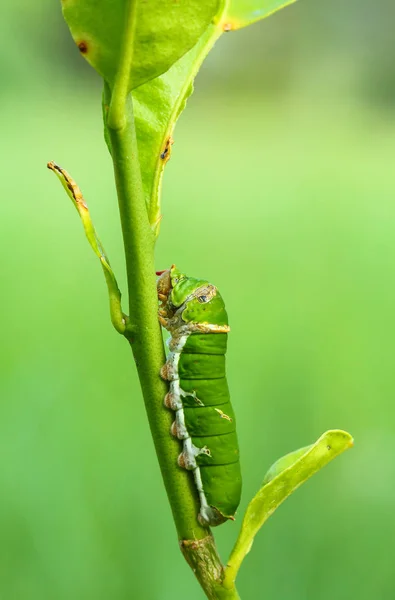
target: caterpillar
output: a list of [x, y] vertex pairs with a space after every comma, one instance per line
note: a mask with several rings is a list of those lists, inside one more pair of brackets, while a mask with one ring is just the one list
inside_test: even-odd
[[160, 374], [169, 384], [169, 390], [164, 399], [165, 406], [176, 413], [170, 432], [182, 441], [182, 451], [178, 459], [179, 466], [192, 471], [200, 502], [199, 521], [204, 525], [216, 526], [234, 517], [241, 496], [241, 479], [238, 444], [235, 427], [235, 416], [231, 405], [225, 370], [225, 356], [227, 345], [227, 335], [230, 329], [223, 299], [216, 287], [207, 281], [190, 277], [182, 273], [173, 265], [170, 269], [159, 273], [157, 285], [159, 303], [159, 320], [162, 326], [171, 333], [168, 342], [169, 354]]

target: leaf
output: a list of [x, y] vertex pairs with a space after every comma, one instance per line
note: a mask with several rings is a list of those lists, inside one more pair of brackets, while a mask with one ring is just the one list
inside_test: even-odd
[[129, 54], [128, 67], [128, 91], [135, 88], [167, 71], [172, 65], [197, 43], [219, 9], [219, 0], [67, 0], [61, 0], [64, 17], [70, 29], [73, 38], [84, 57], [99, 73], [112, 88], [114, 84], [120, 64], [124, 61], [125, 54]]
[[239, 29], [269, 16], [275, 12], [295, 2], [297, 0], [229, 0], [222, 22], [226, 31]]
[[134, 90], [132, 94], [139, 154], [139, 158], [142, 174], [143, 186], [149, 212], [150, 221], [153, 227], [158, 229], [160, 218], [160, 193], [161, 181], [164, 168], [171, 156], [172, 136], [177, 119], [184, 109], [188, 98], [193, 91], [193, 81], [205, 57], [214, 44], [220, 33], [215, 26], [211, 25], [202, 37], [198, 44], [183, 57], [163, 75]]
[[[223, 33], [231, 28], [229, 25], [233, 19], [233, 25], [236, 29], [244, 18], [243, 25], [268, 15], [286, 4], [277, 0], [264, 0], [260, 4], [235, 0], [224, 4], [211, 25], [204, 32], [196, 45], [178, 61], [165, 73], [134, 90], [132, 94], [142, 177], [151, 225], [158, 235], [161, 216], [160, 205], [161, 182], [164, 169], [171, 155], [174, 127], [193, 90], [193, 82], [206, 56]], [[253, 13], [260, 9], [259, 17]]]
[[233, 550], [226, 570], [224, 583], [225, 587], [233, 586], [239, 568], [244, 558], [251, 548], [255, 535], [279, 505], [303, 483], [337, 456], [353, 445], [353, 440], [349, 433], [339, 430], [333, 430], [325, 433], [312, 445], [289, 454], [282, 458], [273, 465], [265, 477], [263, 486], [249, 504], [242, 523], [240, 533]]
[[122, 311], [121, 306], [121, 294], [115, 277], [103, 247], [93, 225], [87, 205], [78, 186], [68, 173], [61, 167], [52, 161], [47, 164], [47, 167], [55, 173], [75, 206], [81, 218], [87, 239], [95, 254], [99, 257], [106, 281], [109, 295], [111, 320], [116, 330], [120, 333], [124, 334], [126, 325], [125, 316]]
[[289, 467], [294, 463], [308, 451], [312, 448], [312, 445], [307, 446], [292, 452], [277, 460], [268, 471], [263, 479], [262, 486], [266, 485], [283, 471]]

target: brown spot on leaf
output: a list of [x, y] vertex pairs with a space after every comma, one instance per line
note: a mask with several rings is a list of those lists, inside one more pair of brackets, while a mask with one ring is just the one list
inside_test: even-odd
[[160, 157], [165, 163], [170, 159], [171, 153], [171, 146], [172, 146], [174, 142], [173, 137], [169, 136], [166, 141], [165, 146], [163, 150], [160, 155]]
[[224, 32], [228, 32], [232, 30], [233, 26], [231, 25], [233, 24], [228, 22], [223, 24], [223, 30]]
[[84, 41], [82, 41], [77, 44], [78, 48], [82, 54], [86, 54], [88, 51], [88, 47], [86, 42]]

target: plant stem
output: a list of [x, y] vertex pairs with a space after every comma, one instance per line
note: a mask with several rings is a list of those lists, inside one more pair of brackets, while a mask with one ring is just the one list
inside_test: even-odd
[[133, 0], [128, 0], [126, 8], [124, 34], [122, 42], [121, 58], [116, 77], [108, 116], [108, 126], [113, 129], [122, 129], [126, 124], [126, 106], [131, 68], [133, 60], [134, 48], [134, 38], [136, 26], [137, 1]]
[[177, 467], [177, 458], [180, 451], [180, 443], [170, 435], [171, 413], [164, 408], [163, 401], [168, 386], [160, 377], [159, 372], [165, 361], [165, 357], [161, 333], [157, 315], [158, 305], [156, 287], [154, 261], [154, 251], [155, 237], [149, 224], [145, 202], [142, 189], [130, 94], [125, 105], [127, 113], [123, 115], [125, 126], [113, 129], [108, 127], [110, 137], [125, 250], [128, 283], [130, 320], [125, 333], [131, 345], [138, 372], [152, 434], [178, 533], [181, 539], [199, 539], [207, 536], [209, 531], [197, 522], [198, 502], [190, 474]]
[[[208, 598], [213, 599], [234, 600], [239, 599], [235, 590], [226, 590], [222, 587], [223, 567], [218, 555], [209, 529], [200, 525], [197, 519], [199, 508], [198, 498], [191, 474], [177, 466], [177, 459], [181, 449], [180, 442], [170, 436], [170, 427], [173, 419], [170, 411], [164, 409], [163, 400], [168, 388], [159, 374], [165, 360], [162, 337], [157, 315], [158, 307], [154, 263], [155, 235], [150, 226], [141, 180], [131, 94], [129, 94], [125, 104], [125, 111], [119, 122], [107, 123], [110, 138], [125, 250], [128, 284], [130, 317], [125, 334], [131, 345], [140, 381], [152, 435], [162, 474], [184, 556], [193, 569]], [[108, 100], [108, 87], [105, 92]]]
[[160, 377], [160, 370], [165, 362], [165, 356], [160, 326], [158, 320], [158, 306], [154, 262], [155, 235], [150, 225], [143, 189], [133, 110], [132, 94], [128, 93], [130, 72], [133, 59], [134, 35], [136, 24], [136, 1], [128, 0], [122, 53], [112, 93], [106, 83], [105, 88], [106, 102], [109, 106], [107, 125], [111, 148], [125, 250], [129, 299], [129, 318], [124, 335], [130, 342], [137, 368], [153, 440], [183, 553], [209, 599], [214, 600], [238, 600], [236, 589], [226, 590], [222, 586], [224, 571], [209, 529], [198, 522], [199, 501], [191, 473], [178, 467], [177, 459], [181, 449], [180, 442], [170, 436], [170, 427], [173, 419], [170, 412], [164, 408], [163, 401], [169, 387]]
[[185, 558], [192, 569], [205, 592], [207, 597], [211, 600], [241, 600], [234, 585], [225, 588], [223, 585], [224, 573], [224, 569], [222, 565], [215, 546], [214, 538], [210, 535], [202, 540], [186, 540], [181, 542], [180, 546]]

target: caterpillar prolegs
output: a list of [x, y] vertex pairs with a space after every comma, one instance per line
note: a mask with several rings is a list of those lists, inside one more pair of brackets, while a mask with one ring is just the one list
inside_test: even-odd
[[223, 299], [215, 286], [206, 281], [186, 276], [174, 266], [163, 272], [158, 279], [159, 321], [171, 334], [168, 344], [170, 351], [166, 362], [161, 371], [161, 376], [169, 382], [170, 389], [165, 398], [165, 406], [175, 411], [175, 420], [170, 431], [182, 441], [183, 447], [178, 461], [180, 466], [192, 471], [200, 502], [199, 522], [213, 527], [233, 518], [240, 500], [241, 480], [238, 443], [235, 428], [235, 417], [231, 405], [225, 370], [225, 356], [227, 345], [227, 335], [230, 329]]

